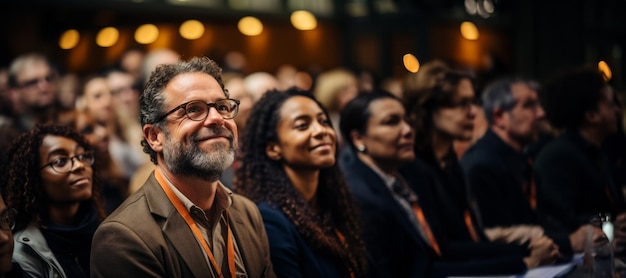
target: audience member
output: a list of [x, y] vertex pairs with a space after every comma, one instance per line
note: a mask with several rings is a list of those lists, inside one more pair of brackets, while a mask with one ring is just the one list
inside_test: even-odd
[[438, 210], [443, 219], [448, 220], [443, 222], [443, 230], [449, 239], [463, 241], [468, 240], [468, 236], [475, 241], [480, 241], [481, 237], [475, 212], [468, 199], [466, 182], [453, 147], [454, 141], [466, 141], [472, 139], [475, 117], [478, 112], [471, 76], [461, 72], [443, 68], [441, 73], [434, 77], [435, 81], [430, 80], [434, 85], [415, 91], [409, 90], [404, 92], [404, 104], [413, 122], [416, 132], [415, 154], [430, 167], [441, 184], [437, 191], [439, 195]]
[[109, 214], [121, 204], [128, 194], [128, 181], [117, 164], [113, 162], [109, 152], [109, 131], [103, 123], [97, 121], [87, 112], [75, 110], [59, 113], [56, 123], [60, 125], [65, 125], [75, 129], [78, 133], [82, 134], [94, 150], [96, 168], [98, 169], [97, 174], [101, 181], [102, 185], [102, 194], [106, 213]]
[[92, 236], [100, 222], [105, 216], [100, 203], [100, 186], [95, 176], [93, 167], [94, 159], [93, 149], [83, 138], [71, 128], [53, 125], [41, 125], [20, 136], [8, 151], [10, 162], [2, 166], [3, 177], [0, 183], [5, 186], [5, 193], [8, 206], [17, 210], [17, 219], [15, 229], [15, 242], [14, 259], [23, 269], [29, 277], [87, 277], [90, 270], [89, 264]]
[[[462, 167], [468, 180], [469, 190], [474, 198], [486, 235], [492, 240], [510, 241], [506, 238], [521, 233], [530, 233], [537, 229], [544, 231], [538, 224], [536, 216], [536, 189], [533, 180], [532, 165], [525, 151], [526, 147], [539, 139], [544, 112], [537, 94], [538, 84], [518, 77], [500, 79], [487, 87], [482, 97], [482, 103], [485, 115], [490, 127], [482, 138], [465, 153], [461, 160]], [[557, 244], [561, 253], [568, 254], [583, 252], [591, 225], [583, 225], [571, 234], [548, 234]], [[602, 235], [601, 231], [596, 231], [596, 235]]]
[[56, 87], [57, 72], [51, 65], [47, 57], [39, 53], [30, 53], [19, 56], [12, 61], [9, 67], [8, 86], [9, 84], [9, 94], [14, 101], [12, 108], [14, 113], [14, 117], [10, 124], [5, 125], [0, 128], [0, 137], [4, 139], [0, 141], [0, 164], [4, 164], [6, 157], [4, 153], [8, 148], [10, 143], [20, 134], [28, 131], [34, 127], [36, 123], [43, 123], [49, 121], [56, 112], [55, 101], [57, 96]]
[[320, 103], [316, 101], [310, 93], [293, 88], [286, 91], [268, 91], [255, 105], [241, 141], [242, 166], [236, 171], [235, 189], [256, 202], [260, 209], [269, 239], [272, 262], [278, 277], [360, 277], [364, 275], [365, 265], [365, 254], [355, 210], [350, 193], [341, 176], [336, 161], [336, 136], [327, 112]]
[[78, 75], [73, 73], [67, 73], [60, 76], [57, 83], [58, 89], [58, 93], [56, 101], [58, 105], [60, 110], [71, 110], [75, 108], [75, 103], [80, 91], [80, 81]]
[[143, 50], [136, 48], [129, 48], [124, 51], [119, 60], [119, 68], [127, 72], [132, 75], [134, 80], [140, 82], [142, 79], [142, 66], [146, 54]]
[[144, 134], [143, 146], [156, 168], [141, 188], [130, 196], [104, 221], [95, 233], [91, 264], [91, 277], [219, 277], [223, 275], [231, 277], [274, 277], [267, 237], [258, 208], [247, 199], [233, 193], [218, 181], [220, 174], [233, 162], [237, 143], [237, 129], [233, 119], [237, 114], [238, 101], [229, 98], [221, 79], [221, 70], [215, 62], [206, 57], [160, 65], [152, 74], [140, 98], [140, 118]]
[[25, 276], [22, 269], [17, 263], [12, 260], [12, 256], [14, 248], [14, 239], [12, 230], [15, 226], [16, 216], [17, 213], [15, 209], [9, 208], [6, 206], [2, 196], [0, 196], [0, 277], [7, 278], [20, 278]]
[[578, 68], [571, 69], [556, 76], [544, 87], [543, 98], [547, 118], [553, 126], [563, 130], [560, 135], [545, 146], [539, 154], [534, 165], [535, 178], [537, 189], [537, 207], [540, 223], [549, 230], [567, 233], [571, 233], [583, 224], [588, 224], [591, 218], [599, 213], [610, 213], [616, 223], [616, 242], [621, 245], [626, 243], [626, 235], [623, 231], [626, 225], [626, 203], [620, 188], [616, 185], [610, 171], [611, 166], [601, 147], [606, 138], [617, 131], [618, 110], [613, 99], [612, 89], [603, 79], [602, 75], [595, 69]]
[[338, 137], [338, 142], [341, 150], [343, 147], [343, 140], [339, 130], [339, 115], [342, 108], [351, 100], [356, 97], [359, 91], [359, 82], [355, 74], [343, 68], [338, 68], [323, 72], [316, 78], [316, 80], [314, 87], [314, 94], [315, 96], [329, 112], [330, 117]]
[[369, 93], [362, 93], [346, 105], [341, 115], [341, 129], [351, 150], [356, 153], [357, 158], [342, 166], [347, 181], [361, 209], [361, 215], [365, 225], [363, 230], [366, 244], [374, 262], [377, 277], [446, 277], [452, 275], [483, 275], [524, 273], [525, 269], [553, 262], [558, 251], [554, 249], [550, 240], [545, 238], [533, 242], [530, 246], [532, 252], [527, 255], [524, 247], [499, 245], [501, 250], [482, 248], [473, 244], [470, 252], [460, 252], [460, 248], [449, 243], [442, 233], [441, 218], [434, 203], [441, 201], [433, 195], [434, 188], [425, 186], [425, 183], [433, 184], [432, 177], [423, 167], [406, 169], [406, 165], [415, 165], [414, 145], [415, 135], [400, 100], [389, 93], [376, 91]]
[[[225, 88], [229, 92], [230, 98], [239, 100], [238, 115], [234, 120], [237, 125], [238, 130], [245, 130], [245, 123], [248, 118], [253, 105], [252, 97], [245, 89], [243, 76], [241, 74], [233, 73], [226, 73], [222, 75]], [[235, 156], [235, 161], [221, 174], [220, 180], [225, 186], [232, 189], [235, 169], [239, 166], [240, 160]]]
[[158, 65], [167, 64], [172, 64], [178, 61], [180, 56], [179, 53], [172, 49], [166, 48], [160, 48], [152, 50], [145, 54], [142, 61], [141, 68], [141, 73], [139, 79], [141, 84], [145, 84], [148, 80], [152, 72], [156, 69]]
[[244, 83], [246, 91], [251, 95], [254, 103], [258, 101], [267, 91], [276, 89], [280, 87], [280, 85], [278, 81], [273, 75], [266, 72], [255, 72], [248, 75], [244, 77]]

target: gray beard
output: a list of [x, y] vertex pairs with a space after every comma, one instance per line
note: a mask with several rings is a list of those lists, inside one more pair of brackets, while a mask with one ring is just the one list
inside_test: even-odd
[[235, 154], [234, 139], [231, 135], [228, 145], [221, 143], [213, 145], [213, 149], [207, 152], [199, 148], [196, 140], [196, 136], [192, 137], [187, 144], [171, 141], [171, 137], [166, 135], [166, 140], [163, 151], [164, 159], [167, 168], [174, 174], [195, 177], [208, 181], [214, 181], [218, 180], [223, 172], [233, 163]]

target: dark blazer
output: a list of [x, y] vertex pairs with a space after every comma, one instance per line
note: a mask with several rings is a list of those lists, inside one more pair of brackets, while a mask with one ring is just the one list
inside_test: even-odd
[[529, 186], [532, 172], [524, 154], [515, 150], [499, 138], [490, 128], [484, 136], [466, 151], [460, 161], [468, 182], [470, 189], [476, 201], [483, 226], [487, 228], [498, 226], [508, 226], [522, 224], [536, 224], [536, 217], [526, 194], [523, 190], [524, 186]]
[[[469, 190], [476, 202], [482, 224], [486, 228], [500, 226], [504, 227], [508, 226], [524, 224], [539, 225], [536, 213], [532, 208], [527, 194], [522, 188], [530, 186], [532, 175], [532, 168], [528, 161], [528, 157], [525, 153], [517, 151], [508, 145], [489, 128], [484, 136], [466, 151], [460, 161], [469, 185]], [[546, 230], [547, 235], [558, 245], [561, 253], [568, 254], [572, 253], [571, 244], [569, 238], [569, 233], [558, 232]]]
[[[101, 224], [94, 235], [91, 258], [91, 277], [213, 277], [213, 273], [206, 261], [202, 248], [197, 242], [191, 230], [169, 200], [155, 178], [153, 172], [143, 186], [123, 202], [120, 207]], [[275, 277], [270, 260], [269, 247], [261, 216], [255, 204], [249, 200], [236, 194], [232, 194], [232, 204], [228, 209], [231, 227], [246, 269], [248, 277]]]
[[277, 277], [293, 278], [302, 277], [308, 277], [313, 278], [322, 277], [326, 277], [330, 278], [335, 277], [349, 277], [349, 273], [343, 270], [343, 263], [334, 258], [330, 252], [326, 252], [314, 249], [308, 244], [303, 236], [299, 233], [294, 225], [281, 210], [270, 205], [265, 202], [260, 202], [258, 206], [264, 221], [269, 240], [271, 259]]
[[418, 188], [418, 185], [432, 182], [432, 177], [423, 166], [414, 163], [408, 171], [411, 175], [402, 175], [417, 194], [426, 217], [442, 249], [443, 256], [439, 257], [418, 233], [416, 229], [407, 217], [405, 212], [396, 201], [380, 176], [357, 158], [341, 165], [347, 183], [359, 207], [363, 225], [364, 240], [374, 262], [373, 271], [380, 277], [444, 277], [454, 275], [476, 275], [519, 274], [525, 272], [525, 265], [519, 252], [520, 248], [516, 245], [510, 248], [506, 246], [496, 253], [472, 243], [449, 244], [441, 236], [441, 229], [435, 208], [437, 200], [429, 187]]
[[593, 145], [584, 139], [578, 131], [566, 130], [561, 135], [545, 146], [538, 156], [534, 165], [535, 179], [537, 187], [537, 206], [540, 222], [545, 226], [555, 230], [570, 233], [574, 231], [580, 226], [588, 223], [592, 215], [602, 212], [609, 212], [614, 218], [618, 213], [626, 211], [626, 205], [620, 187], [615, 184], [608, 159], [601, 149]]

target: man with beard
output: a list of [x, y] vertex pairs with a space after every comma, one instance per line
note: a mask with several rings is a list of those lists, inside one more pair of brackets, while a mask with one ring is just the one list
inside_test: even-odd
[[239, 100], [230, 99], [221, 79], [221, 70], [215, 62], [205, 57], [159, 66], [152, 74], [140, 98], [140, 119], [143, 129], [144, 138], [142, 145], [156, 166], [154, 171], [139, 190], [132, 195], [102, 223], [94, 235], [91, 263], [91, 277], [275, 277], [270, 260], [268, 240], [260, 214], [255, 204], [241, 196], [234, 194], [219, 182], [220, 174], [233, 162], [237, 145], [237, 128], [233, 118], [237, 115]]
[[[532, 176], [532, 162], [525, 152], [528, 146], [539, 139], [545, 114], [537, 95], [538, 85], [534, 82], [515, 77], [497, 80], [488, 86], [482, 96], [482, 103], [486, 118], [490, 126], [483, 137], [470, 147], [460, 161], [469, 182], [470, 194], [475, 202], [485, 233], [490, 239], [509, 241], [521, 235], [525, 238], [542, 235], [545, 230], [540, 226], [535, 212], [536, 202], [536, 194]], [[566, 233], [556, 233], [545, 231], [549, 237], [553, 239], [562, 254], [572, 254], [572, 252], [582, 252], [589, 227], [584, 226]]]

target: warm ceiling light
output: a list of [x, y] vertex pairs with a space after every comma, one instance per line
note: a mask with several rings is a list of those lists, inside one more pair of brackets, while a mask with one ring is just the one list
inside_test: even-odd
[[598, 69], [602, 74], [605, 81], [606, 82], [608, 82], [612, 77], [612, 72], [609, 66], [606, 62], [602, 60], [598, 64]]
[[204, 33], [205, 29], [203, 24], [197, 20], [187, 20], [181, 24], [180, 29], [179, 27], [179, 32], [182, 37], [186, 39], [193, 40], [200, 38]]
[[119, 37], [119, 32], [116, 28], [112, 27], [106, 27], [99, 31], [96, 37], [96, 42], [98, 46], [104, 47], [108, 47], [112, 46], [118, 41]]
[[403, 62], [404, 66], [407, 70], [408, 71], [412, 73], [416, 73], [419, 70], [420, 64], [418, 60], [414, 55], [409, 53], [410, 54], [407, 54], [403, 55]]
[[291, 14], [290, 19], [292, 24], [296, 29], [301, 30], [312, 30], [316, 28], [317, 26], [317, 21], [315, 17], [311, 12], [303, 10], [298, 10], [300, 11], [295, 11]]
[[263, 30], [263, 26], [260, 20], [254, 17], [250, 16], [246, 16], [246, 17], [241, 18], [238, 23], [238, 28], [241, 33], [248, 36], [255, 36], [261, 34]]
[[156, 41], [159, 35], [159, 31], [158, 27], [153, 24], [144, 24], [137, 28], [135, 32], [134, 37], [137, 42], [141, 44], [150, 44]]
[[66, 50], [74, 48], [78, 43], [80, 38], [80, 35], [78, 31], [74, 29], [70, 29], [70, 30], [65, 31], [61, 36], [59, 40], [59, 45], [61, 49], [65, 49]]
[[474, 23], [467, 21], [466, 21], [461, 24], [460, 30], [462, 35], [465, 39], [472, 40], [477, 40], [479, 36], [479, 32], [478, 29]]

